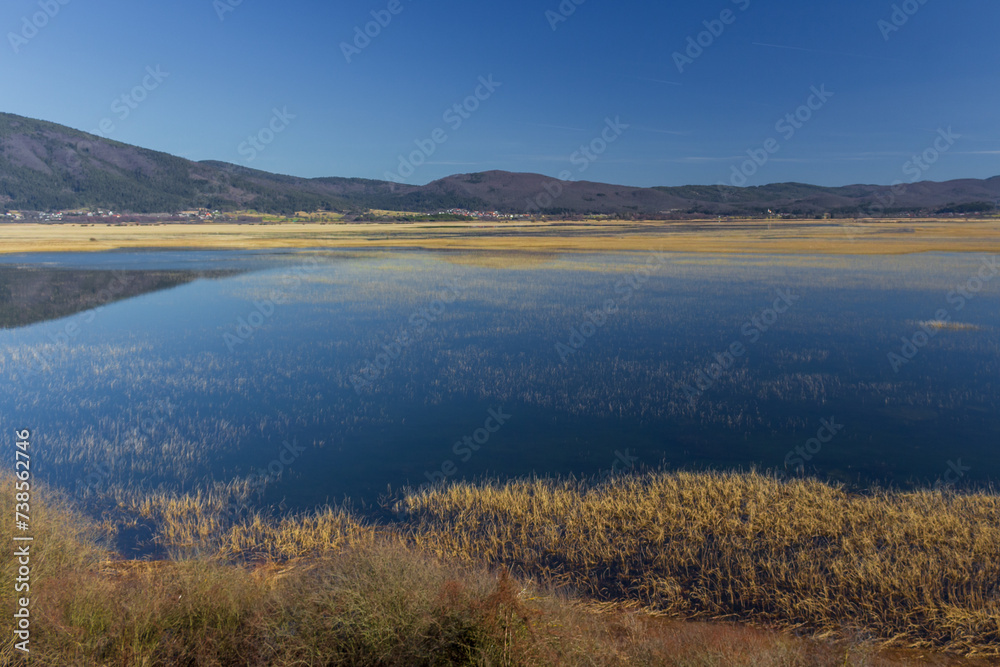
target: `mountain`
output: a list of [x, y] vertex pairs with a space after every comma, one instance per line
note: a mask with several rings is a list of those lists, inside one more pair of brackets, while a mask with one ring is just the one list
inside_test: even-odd
[[602, 214], [633, 217], [659, 215], [758, 215], [770, 210], [797, 215], [835, 214], [840, 215], [992, 211], [1000, 197], [1000, 179], [910, 183], [897, 195], [888, 186], [858, 185], [832, 188], [794, 183], [775, 184], [757, 187], [699, 186], [641, 188], [581, 181], [563, 182], [542, 175], [496, 171], [451, 176], [420, 186], [357, 178], [301, 178], [274, 174], [218, 161], [197, 162], [99, 137], [50, 122], [0, 113], [0, 209], [47, 211], [93, 207], [133, 213], [172, 212], [196, 208], [227, 210], [252, 209], [268, 213], [290, 214], [302, 210], [358, 211], [376, 209], [428, 212], [457, 208], [554, 215]]
[[137, 213], [177, 211], [194, 208], [229, 209], [254, 207], [263, 211], [291, 213], [297, 210], [342, 210], [352, 206], [339, 192], [365, 196], [383, 194], [391, 184], [359, 179], [304, 179], [282, 176], [217, 162], [194, 162], [166, 154], [113, 141], [52, 123], [0, 113], [0, 205], [8, 209], [48, 210], [96, 207]]

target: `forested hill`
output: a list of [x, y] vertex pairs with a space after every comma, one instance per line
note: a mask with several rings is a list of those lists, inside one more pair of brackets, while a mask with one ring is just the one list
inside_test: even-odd
[[839, 216], [994, 212], [1000, 196], [1000, 178], [914, 183], [895, 193], [887, 186], [859, 185], [834, 188], [791, 183], [755, 187], [703, 186], [641, 188], [582, 181], [562, 182], [542, 175], [496, 171], [451, 176], [420, 186], [357, 178], [302, 178], [278, 175], [217, 161], [198, 162], [109, 140], [53, 123], [0, 113], [0, 210], [54, 211], [90, 207], [133, 213], [173, 212], [197, 208], [232, 210], [248, 209], [277, 214], [322, 210], [346, 212], [373, 209], [432, 212], [453, 208], [554, 215], [602, 214], [631, 217], [673, 215], [761, 215], [769, 210], [796, 215], [832, 214]]

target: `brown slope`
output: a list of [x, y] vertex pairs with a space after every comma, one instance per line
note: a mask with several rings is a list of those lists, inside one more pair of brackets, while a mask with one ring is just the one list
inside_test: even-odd
[[269, 214], [321, 209], [352, 210], [371, 208], [432, 212], [449, 208], [480, 208], [515, 213], [594, 213], [625, 216], [654, 215], [671, 212], [702, 214], [760, 214], [768, 209], [805, 216], [830, 211], [843, 215], [862, 215], [878, 212], [877, 204], [884, 204], [890, 213], [907, 210], [929, 214], [949, 205], [1000, 201], [1000, 178], [913, 183], [894, 193], [888, 186], [856, 185], [834, 188], [784, 182], [760, 187], [700, 186], [645, 188], [581, 181], [561, 181], [539, 174], [498, 171], [454, 175], [420, 186], [357, 178], [304, 178], [273, 174], [223, 162], [196, 162], [99, 137], [54, 123], [0, 113], [0, 204], [8, 209], [51, 210], [91, 206], [138, 213], [172, 211], [197, 207], [231, 209], [254, 208]]
[[488, 171], [474, 174], [458, 174], [441, 179], [424, 186], [423, 190], [438, 195], [480, 199], [491, 208], [504, 211], [536, 212], [540, 210], [564, 209], [579, 213], [603, 213], [642, 212], [651, 213], [690, 207], [691, 201], [652, 189], [583, 181], [562, 181], [539, 174], [498, 171]]

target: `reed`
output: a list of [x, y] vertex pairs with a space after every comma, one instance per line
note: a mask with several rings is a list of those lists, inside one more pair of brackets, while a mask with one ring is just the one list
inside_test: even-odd
[[92, 252], [132, 248], [256, 249], [261, 248], [409, 248], [538, 252], [580, 252], [645, 251], [654, 246], [678, 252], [831, 254], [836, 255], [887, 255], [930, 252], [997, 252], [1000, 248], [1000, 233], [994, 220], [910, 219], [903, 221], [886, 219], [858, 220], [837, 221], [791, 220], [745, 220], [735, 224], [712, 221], [581, 221], [566, 223], [536, 221], [485, 225], [481, 222], [420, 222], [404, 224], [364, 223], [309, 223], [248, 225], [231, 223], [148, 225], [98, 225], [14, 223], [0, 224], [0, 253], [36, 252], [41, 247], [50, 252]]
[[[858, 496], [814, 480], [779, 481], [753, 473], [653, 473], [594, 481], [542, 479], [454, 485], [401, 496], [397, 506], [408, 522], [377, 526], [339, 508], [293, 516], [227, 514], [222, 492], [187, 495], [154, 494], [144, 502], [123, 503], [118, 512], [152, 523], [158, 541], [177, 558], [155, 561], [127, 561], [99, 543], [101, 528], [58, 499], [57, 491], [38, 485], [33, 499], [32, 663], [39, 665], [493, 665], [642, 665], [768, 667], [919, 664], [909, 658], [880, 653], [878, 645], [936, 647], [973, 655], [998, 656], [999, 500], [994, 494], [880, 491]], [[819, 636], [811, 640], [731, 622], [746, 620]], [[8, 642], [0, 650], [2, 664], [27, 664]], [[13, 561], [8, 550], [1, 559], [3, 586], [12, 586]], [[7, 515], [0, 522], [0, 540], [11, 541], [13, 523]], [[13, 478], [0, 474], [0, 493], [11, 498]], [[946, 664], [987, 665], [989, 661], [950, 661]]]
[[397, 505], [412, 525], [412, 537], [417, 547], [475, 562], [508, 566], [521, 575], [572, 588], [600, 600], [633, 600], [658, 613], [687, 618], [737, 618], [843, 637], [861, 631], [890, 644], [912, 647], [935, 647], [968, 654], [1000, 655], [1000, 495], [927, 490], [907, 492], [880, 490], [860, 495], [811, 479], [782, 481], [756, 473], [650, 473], [596, 482], [542, 479], [453, 485], [406, 496]]

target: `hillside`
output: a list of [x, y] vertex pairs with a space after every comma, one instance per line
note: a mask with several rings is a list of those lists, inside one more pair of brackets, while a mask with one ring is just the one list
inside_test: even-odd
[[858, 185], [833, 188], [791, 183], [755, 187], [697, 186], [644, 188], [588, 182], [561, 182], [542, 175], [496, 171], [451, 176], [420, 186], [357, 178], [306, 178], [278, 175], [218, 161], [197, 162], [117, 142], [53, 123], [0, 113], [0, 208], [7, 210], [49, 211], [93, 207], [132, 213], [172, 212], [195, 208], [232, 210], [252, 208], [265, 213], [290, 214], [302, 210], [361, 211], [369, 208], [426, 212], [460, 208], [554, 215], [602, 214], [627, 217], [661, 215], [762, 215], [769, 209], [795, 215], [832, 214], [838, 216], [948, 212], [965, 213], [994, 210], [1000, 197], [1000, 178], [914, 183], [895, 197], [888, 186]]

